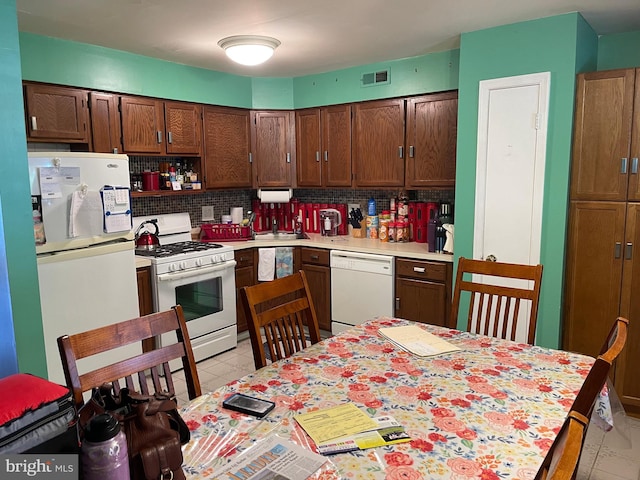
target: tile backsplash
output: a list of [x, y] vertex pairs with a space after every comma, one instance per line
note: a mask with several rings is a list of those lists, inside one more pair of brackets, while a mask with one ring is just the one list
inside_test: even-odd
[[[141, 216], [170, 213], [185, 212], [190, 212], [192, 227], [202, 224], [202, 206], [213, 206], [215, 222], [219, 222], [221, 215], [229, 214], [231, 207], [242, 206], [245, 214], [251, 209], [251, 199], [257, 198], [256, 190], [245, 190], [232, 189], [194, 194], [132, 198], [132, 207], [134, 216]], [[302, 202], [325, 203], [359, 203], [364, 210], [369, 198], [373, 197], [376, 201], [378, 211], [389, 208], [390, 196], [398, 191], [390, 190], [319, 189], [318, 189], [294, 189], [293, 196]], [[408, 191], [410, 200], [444, 202], [454, 202], [454, 189], [448, 190]]]

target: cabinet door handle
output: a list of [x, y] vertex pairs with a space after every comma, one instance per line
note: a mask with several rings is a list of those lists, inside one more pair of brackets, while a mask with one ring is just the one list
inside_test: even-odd
[[289, 163], [291, 162], [291, 154], [288, 152], [287, 151], [286, 158], [286, 162]]
[[325, 162], [328, 162], [328, 150], [325, 150], [324, 153], [324, 158]]
[[240, 257], [239, 260], [241, 262], [243, 262], [247, 260], [248, 259], [244, 257]]
[[631, 170], [631, 174], [637, 174], [638, 172], [638, 157], [634, 157], [633, 159], [632, 157]]
[[410, 158], [414, 158], [415, 150], [414, 146], [412, 144], [409, 148], [409, 156]]
[[316, 162], [319, 162], [320, 160], [320, 152], [318, 151], [316, 151]]
[[319, 256], [317, 255], [312, 255], [309, 257], [313, 260], [319, 260]]
[[621, 169], [620, 173], [625, 174], [627, 173], [628, 158], [625, 157], [621, 159]]
[[248, 155], [249, 163], [252, 163], [252, 154], [250, 151]]
[[116, 147], [117, 148], [113, 148], [113, 154], [118, 154], [118, 148]]
[[420, 267], [414, 266], [413, 269], [414, 272], [421, 273], [425, 273], [425, 267]]
[[33, 131], [36, 131], [38, 129], [37, 126], [37, 120], [35, 116], [32, 116], [31, 119], [31, 127]]
[[168, 143], [171, 144], [172, 144], [172, 133], [170, 130], [168, 133]]
[[631, 243], [626, 243], [625, 248], [625, 259], [627, 260], [631, 260], [632, 258], [632, 252], [633, 244]]
[[395, 299], [395, 307], [396, 311], [399, 311], [400, 309], [400, 299], [401, 298], [397, 297]]
[[160, 144], [162, 143], [162, 131], [157, 131], [157, 143]]
[[619, 259], [621, 258], [621, 254], [622, 246], [621, 242], [616, 242], [615, 244], [614, 253], [614, 257], [615, 259]]
[[399, 146], [398, 148], [399, 158], [404, 158], [404, 151], [403, 146]]

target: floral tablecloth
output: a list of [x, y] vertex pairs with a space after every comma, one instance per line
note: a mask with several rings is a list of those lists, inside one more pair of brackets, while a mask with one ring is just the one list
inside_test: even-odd
[[[351, 401], [371, 416], [390, 415], [402, 424], [411, 437], [411, 442], [330, 456], [325, 465], [312, 479], [386, 479], [390, 480], [447, 479], [459, 480], [524, 479], [534, 478], [594, 360], [589, 357], [391, 318], [378, 318], [319, 343], [288, 359], [275, 363], [194, 400], [182, 409], [182, 414], [191, 431], [192, 441], [184, 447], [184, 470], [190, 478], [216, 478], [217, 470], [265, 436], [276, 435], [312, 449], [314, 444], [292, 417], [298, 414]], [[460, 351], [426, 358], [412, 355], [379, 336], [378, 327], [416, 324], [460, 347]], [[221, 402], [236, 391], [275, 401], [276, 407], [264, 420], [222, 409]]]

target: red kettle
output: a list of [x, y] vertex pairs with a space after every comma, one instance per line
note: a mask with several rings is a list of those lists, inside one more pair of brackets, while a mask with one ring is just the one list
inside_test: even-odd
[[[135, 239], [136, 249], [141, 250], [153, 250], [160, 245], [159, 236], [158, 238], [159, 230], [157, 223], [157, 219], [152, 219], [144, 222], [140, 224], [135, 233]], [[156, 232], [152, 233], [145, 229], [142, 233], [140, 233], [143, 227], [148, 224], [155, 226], [155, 231]]]

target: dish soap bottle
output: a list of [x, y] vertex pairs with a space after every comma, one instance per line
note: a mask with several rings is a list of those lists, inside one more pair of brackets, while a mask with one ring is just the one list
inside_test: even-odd
[[377, 211], [376, 206], [376, 202], [374, 198], [373, 197], [368, 200], [368, 207], [367, 212], [368, 216], [375, 216]]

